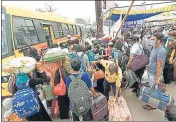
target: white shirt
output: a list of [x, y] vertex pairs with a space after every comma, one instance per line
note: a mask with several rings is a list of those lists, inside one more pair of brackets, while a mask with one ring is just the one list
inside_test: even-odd
[[143, 46], [141, 44], [137, 43], [136, 43], [132, 45], [130, 52], [130, 56], [136, 55], [140, 55], [144, 53], [143, 50]]

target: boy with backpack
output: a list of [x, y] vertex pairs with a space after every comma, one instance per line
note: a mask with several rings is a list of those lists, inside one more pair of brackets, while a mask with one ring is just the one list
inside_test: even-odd
[[72, 113], [73, 119], [73, 121], [91, 121], [92, 117], [91, 116], [91, 110], [90, 112], [91, 104], [91, 94], [89, 93], [89, 89], [93, 95], [94, 96], [96, 96], [96, 93], [93, 87], [92, 88], [92, 83], [90, 77], [88, 73], [80, 73], [81, 63], [79, 59], [75, 59], [71, 61], [71, 66], [73, 70], [72, 74], [68, 77], [66, 79], [66, 85], [68, 93], [68, 96], [70, 101]]

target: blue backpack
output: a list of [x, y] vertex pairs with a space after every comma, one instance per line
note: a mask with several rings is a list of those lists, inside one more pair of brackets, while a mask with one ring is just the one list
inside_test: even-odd
[[78, 56], [78, 58], [81, 62], [81, 65], [80, 72], [86, 72], [86, 63], [84, 55], [86, 55], [84, 53], [80, 56]]
[[31, 88], [29, 86], [29, 80], [27, 83], [19, 88], [18, 88], [19, 90], [13, 95], [12, 100], [12, 108], [17, 115], [21, 118], [25, 118], [29, 116], [33, 115], [39, 112], [40, 106], [36, 92]]
[[72, 52], [68, 54], [70, 55], [69, 56], [71, 60], [76, 59], [77, 58], [77, 54]]
[[94, 61], [94, 57], [95, 55], [92, 50], [90, 52], [89, 50], [88, 57], [90, 62]]

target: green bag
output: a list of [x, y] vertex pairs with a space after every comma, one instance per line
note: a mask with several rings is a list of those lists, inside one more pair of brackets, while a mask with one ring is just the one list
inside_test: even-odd
[[125, 88], [129, 88], [133, 86], [135, 82], [138, 82], [139, 84], [139, 80], [134, 72], [134, 71], [128, 69], [128, 71], [127, 69], [124, 73], [124, 77], [126, 78], [126, 84]]
[[45, 62], [51, 62], [52, 63], [64, 60], [66, 56], [66, 52], [65, 54], [60, 48], [54, 48], [50, 49], [44, 54], [43, 59]]

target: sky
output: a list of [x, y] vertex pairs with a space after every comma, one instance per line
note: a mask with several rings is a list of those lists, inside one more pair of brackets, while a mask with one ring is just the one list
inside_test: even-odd
[[[44, 9], [45, 8], [45, 4], [46, 2], [50, 4], [55, 8], [57, 9], [55, 13], [58, 15], [63, 16], [73, 21], [76, 19], [74, 18], [82, 18], [86, 20], [88, 20], [90, 17], [90, 21], [93, 22], [96, 20], [95, 11], [95, 1], [2, 1], [2, 5], [4, 6], [5, 5], [17, 7], [23, 8], [31, 10], [35, 10], [38, 8]], [[132, 1], [108, 1], [107, 4], [107, 8], [112, 7], [114, 3], [118, 4], [120, 6], [129, 6], [131, 2]], [[156, 8], [163, 7], [170, 4], [159, 4], [161, 5], [157, 5], [153, 6]], [[146, 4], [151, 3], [155, 3], [164, 2], [162, 1], [146, 1]], [[144, 1], [135, 1], [134, 5], [138, 5], [142, 3]], [[135, 8], [131, 8], [134, 9], [142, 9], [145, 7], [137, 7]], [[146, 10], [147, 8], [151, 9], [150, 8], [149, 6], [146, 6]], [[168, 1], [163, 1], [166, 2]], [[107, 10], [102, 10], [105, 11]], [[125, 9], [127, 9], [126, 7]]]

